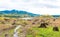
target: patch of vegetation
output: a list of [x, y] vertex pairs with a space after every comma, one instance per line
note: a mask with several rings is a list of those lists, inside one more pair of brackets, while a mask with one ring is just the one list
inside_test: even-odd
[[[53, 27], [50, 27], [46, 28], [34, 28], [32, 29], [36, 31], [36, 35], [34, 36], [39, 37], [60, 37], [60, 31], [59, 31], [53, 31]], [[31, 35], [26, 36], [29, 37], [33, 35]], [[60, 30], [60, 28], [58, 29]]]

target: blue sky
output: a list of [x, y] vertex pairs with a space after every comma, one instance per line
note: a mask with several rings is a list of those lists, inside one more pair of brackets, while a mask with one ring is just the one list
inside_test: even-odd
[[60, 0], [0, 0], [0, 10], [10, 10], [14, 9], [18, 10], [22, 10], [30, 12], [37, 14], [42, 14], [46, 15], [44, 14], [53, 15], [60, 15]]

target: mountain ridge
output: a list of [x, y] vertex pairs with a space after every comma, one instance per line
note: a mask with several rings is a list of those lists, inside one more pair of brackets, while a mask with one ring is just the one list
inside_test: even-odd
[[0, 15], [11, 15], [12, 17], [12, 15], [16, 16], [16, 15], [20, 16], [24, 15], [25, 17], [27, 14], [28, 18], [29, 16], [32, 17], [39, 16], [39, 14], [36, 14], [25, 11], [21, 10], [3, 10], [5, 11], [0, 11]]

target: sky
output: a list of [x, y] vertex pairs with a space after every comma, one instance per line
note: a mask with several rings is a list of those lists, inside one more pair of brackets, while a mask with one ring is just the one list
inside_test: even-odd
[[47, 14], [50, 15], [60, 15], [60, 0], [0, 0], [0, 11], [3, 10], [10, 10], [14, 9], [18, 10], [22, 10], [33, 13], [43, 15]]

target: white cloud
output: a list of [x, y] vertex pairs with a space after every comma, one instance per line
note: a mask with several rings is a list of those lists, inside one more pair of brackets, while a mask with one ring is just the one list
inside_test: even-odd
[[60, 0], [0, 0], [0, 10], [7, 10], [5, 9], [9, 10], [13, 9], [22, 10], [34, 13], [39, 14], [45, 14], [56, 15], [54, 14], [60, 15]]

